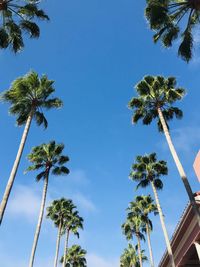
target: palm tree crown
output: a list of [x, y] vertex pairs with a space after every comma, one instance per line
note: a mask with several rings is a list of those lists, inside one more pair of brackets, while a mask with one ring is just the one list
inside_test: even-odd
[[[133, 245], [129, 244], [128, 243], [128, 248], [126, 248], [120, 258], [120, 267], [132, 267], [132, 266], [136, 267], [140, 267], [139, 257], [138, 254], [138, 250], [137, 246], [134, 247]], [[142, 262], [147, 261], [147, 258], [144, 254], [144, 250], [141, 251], [142, 257]]]
[[43, 75], [40, 79], [37, 73], [32, 71], [23, 77], [18, 78], [12, 83], [11, 88], [3, 93], [1, 97], [2, 101], [7, 102], [11, 104], [10, 110], [9, 110], [11, 114], [17, 116], [17, 124], [21, 125], [25, 124], [31, 113], [32, 115], [38, 125], [44, 124], [45, 129], [48, 125], [48, 124], [43, 112], [43, 108], [44, 109], [58, 108], [62, 106], [62, 101], [58, 98], [49, 98], [55, 91], [53, 87], [54, 81], [48, 79], [46, 75]]
[[65, 267], [67, 261], [66, 260], [68, 253], [68, 246], [70, 233], [72, 233], [79, 238], [79, 229], [83, 229], [83, 218], [79, 216], [79, 213], [77, 209], [76, 211], [76, 206], [74, 206], [72, 205], [69, 212], [68, 216], [65, 218], [64, 225], [64, 230], [66, 234], [64, 250], [63, 263], [63, 267]]
[[193, 42], [194, 44], [193, 32], [192, 32], [195, 26], [199, 25], [200, 17], [200, 0], [147, 0], [147, 6], [145, 12], [146, 17], [150, 24], [151, 29], [155, 30], [154, 41], [156, 42], [160, 39], [164, 46], [168, 47], [172, 46], [173, 41], [178, 38], [182, 39], [179, 46], [178, 53], [182, 58], [188, 62], [192, 58]]
[[61, 235], [63, 235], [65, 232], [64, 223], [71, 215], [72, 211], [75, 207], [72, 201], [73, 200], [62, 198], [59, 200], [54, 200], [51, 205], [47, 208], [47, 218], [49, 218], [53, 221], [55, 225], [58, 229], [57, 241], [56, 246], [56, 251], [54, 263], [54, 267], [58, 267], [57, 266], [59, 251]]
[[40, 34], [40, 30], [37, 24], [32, 21], [36, 19], [45, 20], [49, 20], [49, 18], [42, 9], [38, 9], [38, 0], [27, 0], [29, 1], [21, 0], [0, 0], [0, 14], [1, 18], [0, 31], [0, 48], [4, 49], [10, 46], [15, 53], [21, 50], [24, 46], [23, 38], [22, 36], [23, 32], [28, 33], [31, 38], [38, 38]]
[[134, 216], [128, 216], [126, 222], [123, 224], [122, 225], [123, 234], [125, 235], [127, 240], [132, 240], [134, 236], [136, 236], [141, 240], [145, 240], [145, 236], [141, 233], [144, 232], [145, 226], [140, 216], [136, 215]]
[[143, 80], [138, 83], [135, 87], [138, 95], [137, 97], [133, 97], [129, 103], [129, 108], [133, 110], [134, 113], [132, 119], [133, 123], [137, 123], [140, 120], [142, 120], [143, 124], [148, 125], [152, 122], [153, 119], [157, 119], [158, 129], [163, 132], [163, 129], [160, 121], [158, 112], [158, 108], [160, 108], [166, 121], [173, 120], [174, 116], [179, 119], [182, 118], [183, 112], [178, 108], [173, 106], [173, 103], [177, 101], [182, 99], [185, 94], [185, 90], [182, 88], [176, 87], [176, 78], [172, 77], [165, 78], [161, 76], [145, 76]]
[[51, 142], [47, 144], [43, 144], [39, 146], [34, 147], [28, 157], [29, 161], [33, 164], [25, 171], [30, 171], [37, 170], [41, 169], [42, 171], [36, 176], [36, 180], [39, 181], [42, 179], [45, 179], [47, 174], [50, 174], [50, 172], [54, 175], [66, 175], [69, 173], [69, 169], [63, 165], [69, 161], [69, 160], [68, 156], [61, 155], [65, 146], [62, 144], [56, 144], [55, 141], [51, 141]]
[[154, 201], [150, 195], [146, 195], [148, 196], [136, 196], [135, 201], [133, 201], [129, 203], [128, 212], [128, 218], [134, 217], [136, 215], [140, 216], [143, 222], [147, 224], [150, 230], [153, 228], [152, 223], [149, 217], [149, 214], [153, 212], [155, 214], [157, 214], [157, 207], [154, 203]]
[[76, 210], [71, 209], [71, 213], [70, 211], [69, 216], [67, 216], [64, 222], [64, 227], [67, 231], [71, 232], [76, 236], [79, 238], [79, 234], [78, 229], [83, 229], [83, 218], [79, 216], [79, 212]]
[[75, 208], [74, 204], [73, 204], [72, 200], [63, 198], [62, 198], [58, 200], [54, 200], [50, 206], [48, 207], [47, 208], [47, 218], [50, 218], [54, 223], [57, 228], [61, 223], [62, 227], [66, 219], [67, 218], [69, 217], [71, 212], [73, 208]]
[[[87, 252], [78, 245], [73, 245], [72, 247], [68, 249], [68, 252], [66, 258], [66, 267], [85, 267], [87, 266], [87, 262], [85, 256]], [[64, 257], [62, 257], [60, 262], [63, 263]]]
[[137, 188], [142, 187], [147, 187], [152, 181], [157, 190], [158, 189], [162, 189], [163, 188], [163, 184], [159, 176], [163, 176], [168, 174], [168, 170], [166, 161], [160, 160], [162, 161], [157, 161], [156, 153], [153, 153], [148, 155], [142, 156], [138, 156], [136, 157], [136, 161], [132, 166], [132, 170], [130, 174], [130, 179], [131, 179], [138, 182]]

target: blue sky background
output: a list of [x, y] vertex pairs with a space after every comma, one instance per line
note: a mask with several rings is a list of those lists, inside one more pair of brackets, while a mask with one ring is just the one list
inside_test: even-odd
[[[146, 74], [167, 76], [176, 75], [179, 85], [187, 88], [188, 94], [179, 105], [184, 110], [184, 119], [170, 123], [172, 136], [185, 167], [194, 191], [200, 188], [193, 171], [192, 165], [200, 144], [200, 120], [199, 115], [200, 81], [199, 31], [195, 32], [196, 49], [194, 59], [189, 65], [182, 61], [176, 56], [176, 44], [173, 49], [165, 50], [158, 44], [154, 45], [152, 41], [152, 34], [143, 16], [145, 1], [95, 0], [82, 0], [65, 1], [46, 0], [41, 4], [52, 19], [49, 23], [41, 22], [41, 36], [39, 40], [26, 40], [26, 46], [23, 52], [15, 56], [9, 51], [0, 51], [1, 91], [7, 89], [12, 81], [32, 69], [41, 74], [47, 74], [49, 78], [55, 80], [56, 95], [62, 98], [65, 105], [61, 110], [46, 113], [49, 123], [47, 131], [32, 125], [3, 224], [0, 230], [0, 267], [24, 267], [28, 265], [41, 197], [43, 183], [35, 183], [35, 174], [22, 175], [28, 164], [26, 157], [32, 147], [53, 139], [66, 145], [66, 153], [70, 158], [69, 167], [72, 173], [67, 177], [51, 177], [48, 194], [48, 203], [57, 198], [64, 197], [73, 199], [85, 221], [85, 229], [81, 234], [80, 240], [71, 238], [70, 244], [79, 243], [88, 251], [88, 267], [119, 267], [119, 258], [127, 243], [121, 232], [121, 225], [125, 218], [125, 210], [129, 202], [138, 194], [151, 193], [151, 189], [135, 192], [135, 184], [128, 179], [131, 164], [136, 155], [157, 151], [159, 159], [167, 160], [169, 164], [169, 176], [164, 178], [164, 190], [159, 194], [169, 232], [171, 236], [187, 202], [187, 197], [162, 134], [158, 133], [155, 124], [147, 127], [141, 125], [131, 126], [131, 111], [127, 109], [127, 103], [134, 94], [133, 86]], [[15, 127], [15, 118], [8, 116], [8, 105], [0, 105], [1, 122], [0, 157], [0, 192], [2, 196], [16, 154], [23, 129]], [[57, 231], [51, 222], [44, 219], [36, 256], [35, 267], [50, 267], [53, 263]], [[154, 223], [152, 238], [153, 249], [157, 265], [165, 249], [165, 245], [158, 218], [152, 218]], [[147, 244], [142, 245], [148, 255]], [[63, 243], [60, 250], [62, 255]]]

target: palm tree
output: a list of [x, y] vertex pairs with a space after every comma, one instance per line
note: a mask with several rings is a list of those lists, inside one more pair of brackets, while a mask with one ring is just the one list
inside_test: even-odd
[[173, 105], [177, 100], [181, 100], [185, 94], [185, 90], [182, 88], [176, 87], [176, 79], [172, 77], [165, 78], [161, 76], [145, 76], [143, 80], [136, 85], [137, 97], [133, 97], [129, 103], [129, 107], [134, 111], [132, 119], [133, 123], [137, 123], [141, 119], [144, 125], [149, 125], [155, 118], [157, 121], [159, 131], [164, 132], [169, 148], [177, 168], [180, 176], [184, 185], [190, 201], [192, 205], [198, 221], [200, 227], [200, 212], [195, 200], [194, 195], [183, 167], [179, 158], [176, 151], [170, 135], [168, 121], [172, 120], [175, 117], [181, 119], [183, 114], [181, 110]]
[[83, 218], [79, 216], [79, 212], [77, 210], [73, 210], [77, 207], [75, 205], [71, 210], [69, 216], [67, 216], [66, 220], [65, 218], [64, 227], [66, 235], [65, 242], [64, 250], [63, 263], [63, 267], [67, 267], [66, 266], [68, 251], [68, 246], [70, 233], [72, 233], [79, 238], [79, 233], [78, 231], [79, 229], [83, 229]]
[[122, 225], [123, 233], [126, 237], [127, 240], [132, 240], [134, 235], [137, 239], [138, 249], [138, 253], [140, 265], [140, 267], [142, 267], [142, 253], [140, 240], [145, 240], [144, 235], [141, 233], [144, 231], [144, 227], [145, 227], [143, 222], [141, 218], [141, 217], [136, 214], [134, 215], [136, 216], [127, 217], [127, 218], [126, 222]]
[[[68, 252], [66, 258], [66, 262], [65, 267], [85, 267], [87, 266], [87, 262], [85, 256], [87, 252], [78, 245], [73, 245], [72, 247], [68, 249]], [[64, 261], [64, 257], [61, 258], [61, 263], [65, 262]]]
[[150, 261], [151, 267], [154, 267], [154, 264], [153, 255], [150, 237], [150, 233], [153, 229], [152, 221], [150, 220], [149, 215], [150, 213], [154, 212], [154, 214], [157, 214], [157, 208], [155, 204], [154, 205], [154, 201], [150, 195], [146, 195], [148, 196], [136, 196], [135, 201], [130, 202], [128, 209], [128, 218], [134, 217], [135, 215], [140, 216], [145, 225], [145, 232], [147, 236], [149, 251], [150, 257]]
[[48, 124], [43, 112], [43, 108], [47, 110], [54, 108], [60, 108], [62, 105], [62, 101], [58, 98], [52, 98], [51, 95], [56, 91], [53, 87], [54, 81], [48, 80], [48, 76], [44, 75], [39, 79], [38, 74], [32, 71], [23, 77], [18, 78], [12, 83], [11, 88], [3, 93], [1, 97], [1, 100], [10, 104], [11, 106], [9, 110], [11, 114], [17, 117], [16, 121], [18, 126], [25, 125], [24, 131], [21, 140], [15, 161], [12, 169], [10, 175], [3, 197], [2, 201], [0, 205], [0, 225], [2, 222], [3, 218], [6, 207], [15, 178], [18, 168], [23, 151], [33, 118], [38, 126], [42, 125], [47, 129]]
[[164, 47], [171, 47], [174, 40], [182, 38], [179, 46], [178, 53], [182, 58], [188, 62], [192, 57], [194, 39], [193, 34], [193, 29], [197, 26], [199, 26], [200, 18], [200, 0], [147, 0], [147, 6], [145, 12], [146, 17], [149, 22], [150, 26], [156, 33], [154, 36], [154, 41], [157, 42], [160, 38]]
[[29, 161], [33, 164], [25, 171], [43, 170], [35, 177], [37, 182], [44, 180], [44, 185], [42, 198], [39, 216], [35, 234], [34, 239], [31, 255], [29, 265], [29, 267], [33, 266], [36, 249], [38, 241], [42, 223], [45, 205], [48, 185], [49, 179], [49, 174], [58, 175], [66, 175], [69, 173], [69, 169], [65, 165], [69, 161], [68, 157], [62, 154], [64, 148], [64, 144], [56, 144], [54, 140], [49, 143], [34, 147], [28, 157]]
[[[136, 246], [134, 247], [133, 245], [129, 244], [128, 243], [128, 248], [126, 248], [120, 258], [120, 267], [140, 267], [140, 263], [138, 253], [138, 247]], [[147, 261], [147, 257], [144, 254], [144, 250], [141, 251], [142, 258], [142, 262]]]
[[38, 25], [33, 21], [36, 19], [45, 20], [49, 20], [49, 18], [42, 9], [38, 9], [38, 5], [39, 1], [35, 0], [31, 0], [27, 1], [23, 0], [0, 0], [0, 14], [1, 18], [0, 33], [0, 49], [4, 49], [10, 46], [15, 53], [21, 50], [24, 46], [23, 37], [22, 38], [23, 32], [29, 34], [30, 38], [38, 38], [40, 35], [40, 29]]
[[68, 217], [71, 212], [72, 209], [76, 207], [72, 204], [72, 200], [62, 198], [59, 200], [54, 200], [51, 205], [47, 208], [47, 218], [49, 218], [53, 221], [55, 226], [58, 227], [58, 233], [56, 247], [56, 251], [54, 263], [54, 267], [57, 267], [59, 250], [60, 244], [60, 239], [62, 234], [64, 234], [64, 223], [65, 221]]
[[165, 175], [169, 174], [168, 173], [167, 163], [164, 161], [157, 161], [156, 153], [151, 153], [153, 154], [142, 156], [137, 156], [135, 162], [132, 166], [132, 170], [130, 174], [130, 178], [134, 181], [138, 182], [137, 187], [136, 186], [137, 190], [139, 187], [145, 188], [150, 184], [152, 187], [157, 207], [160, 218], [161, 224], [163, 231], [167, 248], [170, 260], [170, 266], [175, 267], [175, 264], [171, 246], [166, 228], [163, 213], [160, 204], [157, 192], [157, 190], [161, 190], [163, 188], [163, 184], [160, 178], [160, 176]]

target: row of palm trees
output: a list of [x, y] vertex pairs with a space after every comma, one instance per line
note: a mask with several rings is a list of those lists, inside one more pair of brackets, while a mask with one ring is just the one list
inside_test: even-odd
[[57, 267], [58, 263], [59, 252], [61, 237], [63, 235], [65, 235], [64, 255], [60, 261], [64, 267], [86, 267], [87, 262], [85, 257], [86, 253], [80, 246], [74, 245], [69, 249], [69, 238], [71, 234], [76, 235], [79, 239], [79, 229], [83, 229], [83, 218], [79, 216], [79, 212], [76, 210], [76, 206], [73, 204], [72, 200], [61, 198], [61, 199], [53, 201], [51, 205], [47, 209], [47, 218], [50, 218], [54, 223], [54, 224], [58, 229], [56, 248], [55, 258], [54, 263], [54, 267]]
[[128, 240], [132, 240], [135, 235], [137, 240], [138, 256], [140, 267], [142, 267], [143, 264], [141, 248], [141, 240], [145, 241], [145, 237], [143, 233], [145, 233], [147, 238], [149, 251], [150, 261], [151, 267], [155, 267], [154, 263], [151, 243], [150, 234], [153, 229], [152, 221], [150, 220], [149, 215], [152, 213], [159, 214], [161, 224], [167, 248], [168, 253], [170, 258], [171, 266], [175, 267], [173, 255], [164, 219], [163, 211], [162, 211], [157, 191], [163, 189], [163, 183], [160, 177], [168, 174], [167, 162], [161, 160], [157, 160], [157, 157], [155, 153], [151, 154], [142, 156], [137, 156], [135, 162], [132, 166], [132, 170], [130, 174], [130, 178], [137, 183], [136, 189], [140, 188], [144, 188], [151, 185], [155, 200], [155, 205], [153, 199], [150, 195], [146, 196], [137, 196], [133, 202], [130, 202], [129, 206], [127, 210], [128, 212], [126, 222], [122, 226], [123, 232], [127, 239]]
[[[44, 114], [44, 110], [62, 107], [63, 103], [58, 97], [51, 97], [55, 91], [53, 86], [54, 82], [44, 75], [40, 78], [36, 72], [32, 71], [23, 77], [16, 79], [8, 90], [1, 94], [1, 101], [10, 104], [9, 110], [10, 114], [16, 116], [16, 122], [18, 126], [24, 125], [24, 130], [14, 163], [5, 190], [0, 206], [0, 226], [3, 221], [4, 216], [15, 179], [33, 119], [39, 127], [41, 125], [46, 129], [49, 124]], [[28, 33], [30, 38], [38, 38], [40, 35], [40, 29], [36, 22], [38, 20], [49, 20], [48, 16], [43, 10], [38, 7], [40, 1], [34, 0], [0, 0], [0, 14], [1, 18], [0, 25], [0, 49], [11, 48], [15, 53], [21, 51], [24, 47], [24, 33]], [[51, 175], [66, 175], [70, 172], [66, 165], [69, 160], [69, 156], [63, 155], [64, 145], [51, 140], [50, 142], [34, 147], [28, 157], [31, 164], [26, 171], [40, 171], [36, 176], [36, 182], [43, 181], [44, 185], [43, 190], [40, 210], [29, 263], [29, 267], [33, 267], [34, 263], [37, 246], [44, 216], [46, 199], [49, 181]], [[63, 267], [86, 267], [86, 258], [85, 260], [86, 251], [78, 245], [74, 245], [68, 248], [69, 237], [71, 233], [79, 237], [79, 228], [83, 230], [83, 220], [75, 206], [71, 200], [62, 198], [54, 201], [47, 209], [47, 218], [50, 218], [58, 229], [58, 234], [54, 267], [58, 265], [59, 248], [60, 244], [61, 236], [65, 234], [65, 243], [63, 256], [60, 261]]]
[[[142, 156], [137, 156], [135, 161], [132, 166], [130, 178], [137, 183], [136, 189], [141, 188], [145, 188], [151, 184], [153, 195], [154, 193], [155, 205], [151, 196], [137, 196], [133, 202], [131, 202], [127, 210], [128, 212], [126, 220], [122, 227], [124, 234], [129, 242], [135, 236], [138, 245], [134, 248], [131, 244], [121, 257], [121, 266], [142, 266], [145, 259], [144, 252], [141, 248], [141, 240], [145, 240], [144, 232], [147, 235], [151, 267], [155, 266], [154, 263], [150, 237], [150, 233], [152, 230], [152, 223], [148, 215], [153, 212], [159, 214], [161, 224], [170, 261], [170, 266], [175, 267], [175, 262], [173, 253], [165, 224], [163, 212], [160, 203], [157, 191], [163, 189], [163, 183], [160, 177], [168, 174], [167, 162], [161, 160], [157, 160], [156, 152], [151, 154]], [[132, 120], [134, 124], [141, 120], [144, 125], [148, 125], [155, 119], [157, 122], [158, 130], [164, 133], [166, 140], [182, 181], [187, 193], [194, 211], [199, 227], [200, 225], [200, 211], [195, 199], [194, 195], [183, 167], [176, 151], [170, 135], [169, 121], [175, 117], [178, 119], [182, 118], [184, 112], [174, 105], [175, 101], [182, 100], [185, 94], [185, 89], [178, 87], [175, 77], [170, 77], [166, 78], [161, 76], [145, 76], [143, 80], [136, 85], [136, 90], [137, 96], [132, 98], [129, 104], [129, 108], [133, 110]], [[126, 265], [125, 263], [130, 256], [128, 252], [132, 253], [134, 260], [138, 264]]]
[[[43, 125], [46, 130], [48, 123], [43, 111], [55, 108], [60, 108], [63, 104], [59, 98], [51, 96], [55, 91], [53, 84], [54, 82], [48, 79], [46, 75], [39, 78], [38, 74], [32, 71], [26, 75], [15, 80], [9, 89], [2, 93], [1, 98], [2, 101], [10, 104], [9, 113], [16, 116], [16, 121], [18, 126], [25, 125], [18, 151], [8, 181], [0, 206], [0, 223], [2, 223], [6, 209], [18, 169], [29, 132], [32, 121], [34, 120], [38, 126]], [[25, 172], [33, 171], [37, 171], [36, 180], [37, 182], [42, 181], [44, 183], [40, 210], [29, 263], [29, 267], [33, 267], [34, 263], [36, 250], [40, 234], [44, 214], [49, 181], [52, 174], [58, 176], [69, 174], [69, 170], [66, 165], [69, 161], [69, 157], [63, 153], [64, 149], [64, 144], [56, 143], [56, 141], [50, 141], [49, 143], [45, 143], [35, 147], [33, 147], [28, 157], [30, 165]], [[62, 260], [63, 267], [69, 266], [86, 267], [86, 262], [85, 257], [86, 252], [80, 246], [76, 245], [68, 249], [69, 234], [73, 233], [78, 236], [79, 236], [78, 228], [83, 228], [83, 220], [72, 201], [72, 200], [61, 199], [53, 201], [52, 205], [47, 210], [47, 217], [52, 219], [59, 230], [58, 235], [56, 254], [54, 265], [56, 267], [58, 263], [58, 255], [61, 235], [66, 234], [65, 249]], [[77, 265], [77, 261], [81, 261], [79, 265]], [[74, 255], [77, 251], [77, 256]]]

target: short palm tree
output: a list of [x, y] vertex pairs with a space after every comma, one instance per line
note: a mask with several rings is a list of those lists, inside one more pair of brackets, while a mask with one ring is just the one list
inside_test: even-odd
[[160, 178], [160, 177], [168, 174], [168, 170], [166, 162], [161, 160], [162, 161], [157, 161], [157, 158], [155, 153], [151, 153], [153, 154], [142, 156], [137, 156], [135, 162], [132, 166], [132, 170], [130, 174], [130, 178], [134, 181], [138, 182], [136, 189], [137, 188], [141, 187], [143, 188], [148, 187], [146, 186], [151, 185], [153, 190], [154, 195], [158, 211], [160, 218], [161, 224], [163, 231], [167, 248], [170, 260], [170, 266], [175, 267], [175, 264], [171, 246], [166, 228], [163, 213], [160, 204], [157, 192], [157, 190], [161, 190], [163, 188], [163, 184]]
[[32, 71], [23, 77], [18, 78], [12, 83], [11, 88], [3, 93], [1, 97], [2, 101], [10, 104], [11, 106], [9, 110], [10, 114], [14, 115], [17, 117], [16, 121], [18, 126], [25, 125], [24, 131], [21, 140], [15, 161], [12, 169], [10, 175], [3, 197], [2, 201], [0, 205], [0, 225], [2, 222], [3, 218], [6, 207], [15, 178], [21, 158], [31, 124], [33, 118], [38, 126], [44, 125], [44, 128], [47, 128], [48, 124], [43, 112], [43, 109], [48, 110], [54, 108], [60, 108], [62, 105], [62, 101], [58, 98], [54, 98], [50, 96], [56, 91], [53, 87], [54, 81], [48, 79], [46, 75], [39, 78], [37, 73]]
[[71, 212], [75, 207], [72, 202], [72, 200], [62, 198], [58, 200], [54, 200], [51, 205], [47, 208], [47, 218], [50, 218], [54, 223], [54, 224], [58, 229], [58, 233], [56, 247], [56, 251], [54, 263], [54, 267], [57, 267], [59, 250], [60, 244], [61, 235], [64, 234], [64, 223], [66, 219], [70, 216]]
[[122, 226], [123, 233], [128, 241], [133, 239], [133, 236], [135, 236], [137, 240], [138, 252], [139, 259], [140, 265], [140, 267], [142, 267], [142, 257], [141, 242], [139, 241], [144, 240], [145, 240], [145, 238], [142, 232], [144, 231], [144, 228], [145, 226], [141, 218], [141, 216], [138, 216], [136, 213], [135, 216], [129, 216], [126, 221]]
[[147, 0], [147, 6], [145, 12], [146, 17], [150, 24], [151, 29], [157, 32], [154, 36], [154, 41], [157, 42], [160, 38], [165, 48], [166, 47], [171, 47], [174, 40], [180, 38], [181, 40], [178, 51], [178, 53], [182, 58], [188, 62], [192, 57], [194, 39], [193, 34], [193, 29], [200, 25], [200, 0]]
[[36, 181], [38, 182], [42, 180], [44, 181], [44, 185], [42, 198], [40, 211], [33, 244], [29, 265], [29, 267], [33, 267], [34, 259], [41, 228], [43, 217], [46, 199], [48, 185], [49, 179], [50, 174], [57, 175], [66, 175], [69, 173], [69, 169], [65, 165], [69, 160], [68, 156], [62, 154], [64, 148], [64, 144], [57, 144], [54, 140], [49, 143], [34, 147], [28, 157], [29, 161], [33, 164], [25, 171], [35, 171], [42, 170], [36, 177]]
[[150, 195], [146, 195], [148, 196], [136, 196], [135, 200], [131, 202], [130, 203], [128, 209], [128, 218], [134, 217], [135, 215], [140, 216], [145, 225], [145, 232], [147, 236], [149, 251], [150, 257], [150, 261], [151, 267], [154, 267], [153, 253], [152, 250], [150, 235], [150, 233], [153, 229], [152, 221], [151, 221], [149, 217], [150, 213], [158, 214], [157, 213], [157, 207], [154, 203], [154, 201]]
[[24, 46], [23, 36], [23, 32], [28, 33], [31, 38], [38, 38], [40, 34], [40, 29], [38, 25], [34, 22], [36, 19], [45, 20], [49, 20], [49, 18], [42, 9], [38, 9], [38, 5], [39, 1], [33, 0], [26, 1], [24, 0], [0, 0], [0, 14], [1, 18], [0, 29], [0, 49], [4, 49], [10, 46], [15, 53], [21, 50]]
[[79, 229], [83, 229], [83, 218], [79, 216], [79, 212], [75, 209], [76, 207], [75, 205], [74, 207], [71, 211], [68, 217], [65, 219], [64, 226], [66, 236], [65, 239], [64, 253], [63, 260], [63, 267], [66, 267], [67, 257], [68, 253], [68, 249], [69, 237], [71, 233], [78, 237], [79, 239]]
[[136, 85], [137, 97], [133, 97], [129, 103], [129, 108], [133, 109], [133, 115], [132, 120], [135, 125], [141, 119], [144, 125], [149, 125], [155, 118], [157, 121], [159, 131], [164, 132], [169, 148], [187, 193], [196, 215], [200, 227], [200, 212], [195, 200], [194, 195], [183, 167], [175, 149], [174, 145], [171, 138], [169, 128], [168, 121], [172, 120], [175, 117], [179, 119], [182, 118], [182, 111], [178, 108], [173, 105], [177, 100], [181, 100], [185, 94], [185, 90], [176, 86], [176, 79], [172, 77], [165, 78], [161, 76], [145, 76], [143, 80]]
[[[138, 247], [136, 246], [134, 247], [133, 245], [129, 244], [128, 243], [128, 248], [126, 248], [120, 258], [120, 267], [140, 267], [140, 263], [138, 253]], [[147, 261], [147, 257], [144, 254], [144, 250], [141, 251], [142, 258], [142, 262], [143, 262]]]
[[[78, 245], [74, 245], [68, 249], [68, 252], [66, 258], [66, 262], [65, 267], [85, 267], [87, 266], [87, 262], [85, 257], [87, 252]], [[65, 262], [64, 261], [64, 257], [61, 258], [61, 263]]]

